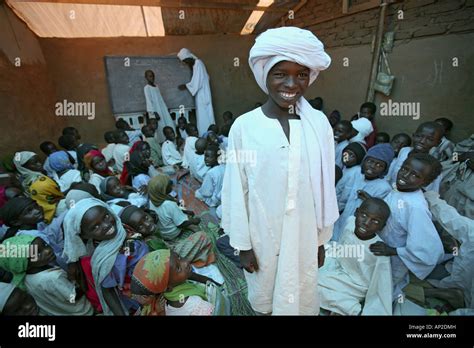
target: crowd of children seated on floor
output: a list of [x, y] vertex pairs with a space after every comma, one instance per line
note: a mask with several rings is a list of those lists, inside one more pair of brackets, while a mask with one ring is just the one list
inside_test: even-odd
[[[174, 187], [185, 174], [201, 184], [194, 196], [207, 205], [217, 220], [221, 217], [221, 193], [225, 167], [223, 159], [234, 116], [228, 111], [223, 114], [223, 126], [212, 125], [206, 133], [199, 136], [197, 126], [180, 116], [175, 129], [166, 125], [159, 135], [157, 118], [149, 118], [141, 130], [134, 130], [123, 120], [116, 121], [116, 129], [104, 133], [105, 147], [83, 142], [76, 128], [66, 127], [56, 143], [45, 141], [38, 145], [46, 157], [45, 162], [33, 151], [20, 151], [4, 161], [2, 171], [8, 175], [0, 189], [0, 311], [4, 315], [230, 315], [229, 300], [222, 293], [223, 278], [216, 266], [215, 246], [201, 225], [201, 220], [185, 207]], [[334, 227], [332, 240], [326, 247], [326, 259], [319, 276], [321, 312], [328, 315], [457, 314], [474, 314], [474, 192], [473, 187], [474, 135], [456, 144], [448, 139], [453, 123], [445, 117], [424, 122], [414, 128], [393, 136], [377, 130], [375, 123], [376, 106], [366, 102], [349, 122], [336, 110], [327, 115], [334, 132], [336, 162], [336, 189], [340, 216]], [[238, 253], [230, 246], [225, 230], [217, 241], [217, 248], [240, 268]], [[322, 98], [310, 100], [312, 107], [322, 109]]]

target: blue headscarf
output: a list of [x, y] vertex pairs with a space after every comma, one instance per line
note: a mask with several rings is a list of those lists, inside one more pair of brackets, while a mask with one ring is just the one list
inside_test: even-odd
[[371, 157], [382, 161], [386, 163], [386, 167], [384, 171], [380, 177], [384, 177], [387, 173], [389, 169], [391, 163], [395, 155], [394, 151], [392, 147], [389, 143], [382, 143], [374, 146], [370, 148], [365, 156], [363, 162], [367, 157]]
[[65, 170], [72, 169], [74, 168], [74, 165], [72, 164], [68, 153], [64, 151], [57, 151], [49, 155], [49, 164], [52, 170], [56, 172], [61, 172]]

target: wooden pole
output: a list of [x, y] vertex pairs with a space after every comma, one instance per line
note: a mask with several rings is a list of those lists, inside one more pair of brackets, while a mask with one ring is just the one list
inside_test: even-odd
[[369, 84], [367, 92], [366, 101], [370, 102], [374, 102], [375, 97], [375, 93], [374, 86], [377, 78], [379, 58], [380, 58], [381, 49], [384, 32], [384, 26], [386, 11], [388, 4], [387, 0], [383, 0], [380, 6], [380, 9], [378, 27], [375, 42], [374, 52], [372, 56], [372, 61], [370, 75], [369, 80]]

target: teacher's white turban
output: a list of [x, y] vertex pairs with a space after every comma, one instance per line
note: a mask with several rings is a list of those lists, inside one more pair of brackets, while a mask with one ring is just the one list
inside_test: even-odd
[[190, 50], [186, 48], [182, 48], [177, 55], [178, 58], [182, 61], [188, 58], [190, 58], [197, 59], [197, 58]]
[[307, 30], [295, 27], [282, 27], [275, 29], [270, 29], [261, 34], [257, 37], [254, 45], [251, 49], [249, 55], [249, 63], [258, 84], [263, 91], [268, 94], [266, 84], [266, 80], [268, 73], [273, 66], [279, 62], [284, 61], [291, 61], [310, 68], [310, 84], [314, 82], [320, 71], [327, 69], [332, 61], [329, 55], [325, 53], [323, 44], [313, 33]]

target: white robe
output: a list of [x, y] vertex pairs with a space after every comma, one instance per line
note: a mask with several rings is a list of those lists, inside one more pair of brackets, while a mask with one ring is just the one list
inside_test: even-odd
[[[389, 168], [388, 174], [387, 174], [386, 178], [389, 183], [393, 188], [396, 184], [396, 180], [398, 173], [402, 166], [404, 161], [407, 159], [409, 154], [413, 149], [412, 147], [403, 147], [400, 151], [398, 155], [392, 162]], [[433, 182], [425, 187], [425, 191], [432, 191], [439, 192], [440, 186], [443, 177], [441, 173]]]
[[113, 143], [111, 143], [109, 144], [101, 150], [101, 151], [105, 158], [106, 162], [107, 162], [113, 158], [113, 155], [114, 149], [117, 144]]
[[190, 168], [191, 164], [191, 163], [194, 159], [195, 153], [195, 144], [198, 139], [197, 137], [192, 136], [188, 136], [185, 141], [185, 144], [183, 152], [183, 159], [182, 166], [185, 168]]
[[76, 182], [80, 182], [82, 181], [82, 177], [80, 171], [76, 169], [71, 169], [62, 174], [60, 178], [55, 171], [53, 179], [57, 182], [60, 188], [61, 192], [65, 192], [66, 191], [70, 188], [71, 184]]
[[394, 289], [393, 294], [395, 299], [402, 294], [402, 290], [409, 283], [409, 270], [420, 279], [425, 279], [433, 270], [436, 265], [443, 259], [444, 251], [442, 243], [438, 233], [432, 222], [431, 215], [426, 201], [421, 190], [413, 192], [400, 192], [396, 190], [392, 190], [385, 199], [386, 202], [390, 208], [391, 214], [385, 227], [379, 235], [385, 243], [389, 246], [397, 249], [398, 256], [391, 256], [392, 273]]
[[[348, 219], [339, 242], [329, 243], [331, 249], [326, 251], [325, 265], [320, 270], [318, 284], [321, 301], [321, 307], [342, 315], [392, 315], [392, 280], [390, 258], [385, 256], [375, 256], [370, 250], [368, 246], [382, 240], [377, 236], [369, 240], [360, 240], [355, 234], [355, 217], [353, 216]], [[353, 250], [360, 250], [363, 256], [357, 255]], [[347, 250], [347, 255], [341, 252]]]
[[[254, 310], [265, 313], [271, 312], [276, 315], [314, 315], [319, 313], [319, 301], [317, 291], [318, 257], [318, 246], [328, 241], [331, 236], [332, 228], [320, 232], [317, 227], [314, 198], [310, 178], [310, 169], [311, 159], [307, 158], [306, 141], [300, 120], [289, 120], [290, 134], [289, 143], [278, 121], [265, 116], [259, 107], [237, 118], [230, 132], [222, 196], [222, 227], [229, 234], [231, 246], [239, 250], [254, 250], [260, 269], [253, 273], [244, 272], [248, 287], [248, 298]], [[321, 129], [323, 140], [327, 145], [332, 139], [332, 133]], [[237, 161], [230, 161], [232, 155], [242, 157]], [[256, 156], [253, 161], [246, 157], [252, 155]]]
[[122, 144], [116, 144], [115, 148], [114, 146], [113, 156], [115, 163], [114, 167], [120, 172], [124, 171], [123, 170], [123, 166], [124, 162], [129, 160], [130, 158], [129, 152], [130, 150], [130, 146]]
[[361, 169], [360, 165], [358, 165], [348, 168], [344, 168], [342, 177], [339, 181], [336, 186], [336, 191], [338, 206], [339, 211], [343, 211], [347, 202], [349, 198], [349, 195], [357, 177], [361, 174]]
[[193, 159], [190, 163], [190, 167], [189, 167], [191, 174], [194, 178], [200, 182], [202, 182], [206, 173], [207, 173], [210, 168], [210, 167], [206, 166], [204, 159], [204, 155], [201, 155], [194, 153]]
[[164, 165], [174, 165], [180, 163], [182, 163], [183, 160], [181, 155], [177, 149], [175, 143], [168, 140], [167, 140], [163, 143], [162, 148], [162, 156]]
[[191, 81], [186, 84], [187, 88], [192, 95], [195, 96], [196, 112], [196, 119], [199, 135], [202, 136], [208, 129], [211, 124], [215, 124], [214, 111], [213, 113], [212, 101], [209, 78], [204, 64], [200, 59], [196, 59], [193, 68], [193, 73]]
[[156, 131], [156, 135], [157, 139], [160, 144], [166, 140], [162, 130], [166, 126], [172, 127], [174, 130], [175, 125], [171, 117], [167, 106], [163, 98], [157, 85], [153, 86], [148, 84], [144, 87], [144, 91], [146, 102], [146, 109], [149, 114], [150, 112], [150, 118], [155, 118], [154, 112], [158, 113], [160, 120], [158, 120], [158, 127]]
[[453, 259], [451, 273], [450, 275], [439, 281], [429, 281], [437, 287], [446, 288], [458, 288], [463, 289], [466, 306], [474, 309], [474, 220], [461, 215], [457, 212], [455, 208], [449, 205], [435, 194], [427, 192], [425, 196], [429, 204], [430, 210], [433, 215], [433, 219], [439, 223], [448, 233], [462, 243], [457, 254]]
[[221, 198], [220, 200], [225, 168], [225, 164], [221, 164], [209, 169], [204, 178], [202, 185], [195, 193], [196, 198], [203, 201], [210, 207], [216, 207], [221, 204]]
[[332, 241], [338, 241], [349, 218], [354, 215], [356, 210], [362, 202], [358, 197], [357, 191], [360, 190], [366, 191], [370, 196], [383, 199], [391, 192], [391, 188], [387, 181], [381, 178], [379, 178], [372, 180], [366, 180], [363, 173], [359, 173], [355, 176], [355, 180], [352, 186], [348, 187], [350, 191], [348, 197], [346, 205], [345, 203], [344, 211], [340, 216], [334, 226]]

